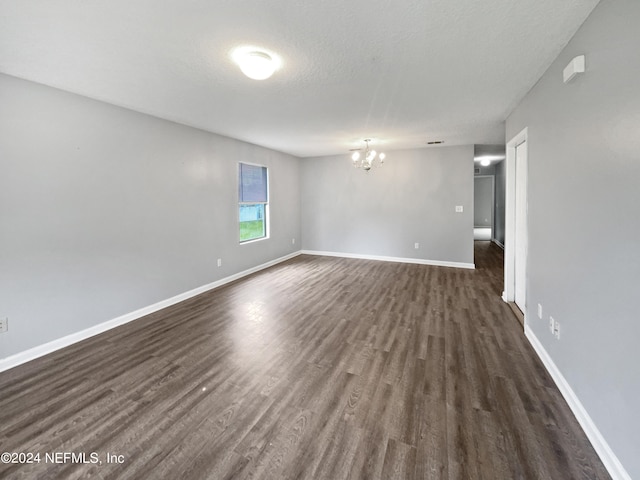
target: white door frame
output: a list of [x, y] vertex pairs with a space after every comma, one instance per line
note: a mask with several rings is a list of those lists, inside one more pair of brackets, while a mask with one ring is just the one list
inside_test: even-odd
[[[505, 225], [504, 290], [502, 298], [506, 302], [515, 302], [515, 242], [516, 224], [515, 224], [516, 212], [516, 147], [520, 145], [528, 140], [528, 129], [526, 127], [506, 144], [506, 190], [505, 213]], [[525, 170], [525, 182], [528, 174]], [[525, 147], [528, 149], [528, 143]], [[526, 319], [526, 312], [524, 312]]]

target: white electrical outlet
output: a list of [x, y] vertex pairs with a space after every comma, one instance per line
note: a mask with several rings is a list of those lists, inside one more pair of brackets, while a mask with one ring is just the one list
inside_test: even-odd
[[456, 206], [455, 208], [455, 212], [458, 213], [463, 213], [463, 206]]
[[0, 333], [7, 332], [8, 330], [8, 318], [6, 317], [4, 318], [0, 318]]
[[220, 258], [218, 259], [217, 260], [217, 266], [220, 267], [221, 267], [222, 263], [222, 259]]
[[419, 243], [416, 242], [414, 245], [415, 250], [416, 249], [419, 249]]
[[559, 322], [555, 321], [554, 328], [554, 335], [559, 341], [560, 337], [560, 326]]
[[537, 306], [537, 312], [539, 319], [542, 319], [542, 306], [543, 305], [539, 304]]
[[554, 334], [555, 334], [555, 321], [553, 317], [550, 317], [549, 320], [549, 328], [551, 333]]
[[292, 238], [292, 244], [295, 244], [295, 238]]

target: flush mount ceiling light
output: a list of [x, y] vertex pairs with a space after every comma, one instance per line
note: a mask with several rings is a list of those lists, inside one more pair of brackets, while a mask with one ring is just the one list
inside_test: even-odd
[[242, 72], [248, 77], [255, 80], [263, 80], [271, 77], [279, 65], [278, 59], [274, 56], [262, 50], [249, 47], [243, 47], [235, 50], [232, 55], [233, 59], [239, 66]]
[[379, 153], [369, 148], [369, 143], [372, 139], [364, 139], [366, 146], [364, 149], [350, 149], [353, 153], [351, 156], [354, 168], [361, 168], [367, 172], [373, 168], [376, 160], [378, 165], [379, 166], [383, 164], [386, 156], [383, 152]]
[[502, 160], [506, 159], [504, 155], [482, 155], [484, 156], [480, 156], [474, 157], [474, 161], [480, 162], [481, 165], [486, 167], [490, 165], [492, 161]]

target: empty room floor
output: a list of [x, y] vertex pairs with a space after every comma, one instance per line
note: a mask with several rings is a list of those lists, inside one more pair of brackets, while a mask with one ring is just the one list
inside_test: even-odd
[[476, 270], [302, 255], [281, 264], [0, 374], [0, 451], [40, 453], [40, 464], [0, 464], [0, 478], [36, 478], [297, 479], [605, 479], [609, 476], [500, 294], [502, 287], [502, 251], [490, 242], [476, 242]]

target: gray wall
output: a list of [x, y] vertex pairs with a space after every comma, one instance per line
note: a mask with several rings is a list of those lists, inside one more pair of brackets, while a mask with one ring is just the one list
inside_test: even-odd
[[[633, 478], [640, 478], [640, 349], [640, 323], [636, 303], [640, 282], [640, 59], [638, 52], [640, 44], [640, 3], [636, 0], [602, 0], [547, 72], [506, 121], [507, 141], [527, 126], [529, 142], [529, 192], [528, 323], [583, 404], [599, 430]], [[586, 54], [586, 72], [567, 85], [563, 84], [562, 71], [572, 58]], [[554, 340], [547, 327], [550, 314], [561, 324], [561, 340]], [[543, 304], [543, 321], [536, 318], [537, 303]]]
[[[479, 176], [488, 175], [494, 176], [495, 174], [495, 169], [496, 165], [492, 163], [492, 164], [486, 167], [482, 166], [481, 166], [479, 162], [475, 162], [474, 165], [474, 171], [476, 176], [481, 175]], [[476, 173], [475, 170], [479, 170]]]
[[490, 176], [484, 176], [480, 177], [476, 176], [474, 179], [474, 227], [492, 227], [492, 222], [494, 203], [494, 192], [493, 183], [494, 179]]
[[[0, 335], [0, 359], [92, 326], [282, 256], [299, 249], [300, 228], [299, 159], [286, 155], [0, 74], [0, 316], [9, 316], [10, 331]], [[239, 246], [237, 220], [237, 161], [259, 163], [270, 167], [271, 219], [271, 239]], [[223, 266], [218, 269], [215, 259], [222, 258]]]
[[[337, 156], [302, 159], [301, 181], [303, 249], [311, 250], [386, 256], [466, 263], [473, 263], [473, 145], [460, 147], [428, 148], [387, 152], [387, 159], [382, 167], [368, 173], [352, 167], [348, 153]], [[455, 213], [456, 204], [464, 207], [464, 213]], [[419, 250], [413, 249], [416, 242], [420, 244]]]
[[504, 246], [505, 240], [505, 228], [506, 182], [505, 170], [506, 164], [505, 160], [495, 164], [495, 205], [494, 212], [495, 216], [493, 236], [495, 240]]

